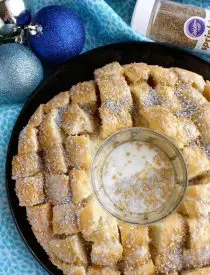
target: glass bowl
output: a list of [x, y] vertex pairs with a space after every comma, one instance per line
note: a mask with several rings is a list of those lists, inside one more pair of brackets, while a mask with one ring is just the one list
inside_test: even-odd
[[[91, 181], [94, 192], [97, 199], [104, 209], [112, 215], [123, 222], [142, 225], [147, 225], [162, 220], [175, 211], [180, 204], [184, 196], [188, 182], [186, 165], [181, 153], [175, 145], [165, 136], [150, 129], [142, 128], [129, 128], [118, 132], [107, 138], [99, 148], [94, 158], [91, 169]], [[136, 173], [139, 165], [140, 173]], [[162, 158], [160, 162], [159, 155]], [[146, 155], [143, 155], [143, 150]], [[162, 162], [163, 158], [166, 161]], [[125, 151], [129, 149], [132, 151]]]

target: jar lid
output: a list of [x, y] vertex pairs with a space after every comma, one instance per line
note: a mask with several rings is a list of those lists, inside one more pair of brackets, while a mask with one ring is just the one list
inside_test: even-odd
[[136, 3], [133, 14], [131, 22], [131, 27], [137, 32], [145, 36], [147, 35], [147, 31], [154, 5], [156, 1], [157, 0], [138, 0]]

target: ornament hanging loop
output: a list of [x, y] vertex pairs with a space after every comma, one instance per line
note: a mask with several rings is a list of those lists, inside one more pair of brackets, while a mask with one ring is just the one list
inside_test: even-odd
[[39, 34], [43, 33], [42, 32], [42, 26], [38, 25], [27, 25], [29, 26], [25, 26], [24, 29], [28, 31], [32, 36]]

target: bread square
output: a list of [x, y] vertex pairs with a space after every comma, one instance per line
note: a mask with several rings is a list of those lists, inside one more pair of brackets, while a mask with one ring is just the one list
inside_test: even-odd
[[30, 223], [32, 227], [33, 231], [38, 232], [49, 232], [52, 228], [52, 207], [50, 203], [45, 203], [47, 204], [37, 205], [38, 206], [27, 207], [27, 216]]
[[90, 181], [90, 177], [86, 170], [81, 170], [74, 168], [73, 168], [70, 172], [69, 176], [70, 178], [70, 184], [72, 195], [72, 201], [77, 204], [78, 203], [82, 202], [85, 199], [89, 197], [92, 193], [92, 191]]
[[182, 148], [185, 144], [185, 142], [183, 134], [182, 129], [180, 126], [180, 122], [178, 118], [171, 112], [167, 108], [160, 106], [152, 106], [154, 107], [149, 107], [141, 111], [141, 114], [148, 124], [149, 128], [150, 128], [168, 136], [174, 143], [177, 147]]
[[35, 128], [28, 125], [22, 130], [19, 137], [18, 150], [18, 154], [25, 154], [33, 152], [35, 153], [39, 150], [39, 146], [38, 142], [37, 135], [38, 130]]
[[117, 75], [119, 75], [117, 76], [122, 75], [123, 71], [123, 69], [121, 65], [117, 62], [113, 62], [113, 63], [108, 64], [101, 68], [97, 69], [94, 71], [94, 75], [95, 79], [97, 79], [101, 77], [109, 77], [115, 75], [113, 76]]
[[161, 253], [167, 251], [173, 250], [173, 248], [177, 248], [182, 247], [185, 240], [185, 236], [186, 232], [184, 220], [181, 215], [177, 214], [179, 213], [174, 213], [161, 222], [159, 222], [150, 226], [151, 242], [152, 245], [157, 253]]
[[53, 207], [53, 218], [52, 222], [53, 228], [53, 232], [54, 234], [63, 235], [69, 235], [73, 234], [78, 233], [78, 225], [77, 221], [76, 214], [74, 207], [72, 204], [64, 204], [62, 205], [57, 205]]
[[43, 187], [44, 186], [44, 182], [43, 175], [41, 174], [39, 174], [35, 176], [18, 179], [16, 181], [16, 192], [19, 199], [19, 205], [22, 206], [32, 206], [34, 205], [43, 203], [45, 199]]
[[28, 125], [30, 125], [32, 127], [39, 127], [42, 122], [44, 115], [44, 106], [42, 103], [36, 110], [34, 113], [31, 117], [28, 123]]
[[102, 216], [99, 222], [97, 229], [91, 236], [91, 241], [98, 242], [104, 242], [115, 241], [119, 241], [119, 236], [118, 223], [116, 219], [110, 215], [106, 214], [103, 216]]
[[100, 116], [102, 121], [101, 136], [103, 138], [105, 138], [111, 135], [117, 131], [122, 129], [132, 127], [132, 122], [131, 115], [124, 109], [120, 109], [116, 112], [115, 113], [111, 112], [108, 108], [102, 107], [99, 110]]
[[147, 81], [149, 77], [150, 73], [150, 69], [148, 65], [144, 63], [131, 63], [133, 64], [128, 64], [123, 66], [124, 73], [125, 77], [129, 82], [134, 83], [142, 81]]
[[131, 251], [133, 252], [131, 252], [126, 255], [126, 251], [124, 249], [123, 252], [123, 259], [125, 264], [128, 265], [142, 265], [146, 263], [150, 258], [151, 257], [150, 253], [149, 246], [148, 244], [144, 244], [137, 248], [135, 248]]
[[43, 151], [44, 166], [47, 173], [54, 174], [63, 174], [67, 172], [67, 166], [63, 148], [62, 144], [53, 144], [55, 145]]
[[199, 217], [202, 216], [207, 216], [210, 210], [209, 204], [202, 201], [198, 201], [194, 199], [190, 200], [192, 199], [185, 198], [182, 203], [178, 210], [179, 213], [185, 216], [187, 216], [193, 218]]
[[95, 243], [92, 245], [91, 258], [92, 263], [97, 265], [106, 266], [111, 266], [115, 264], [122, 259], [122, 254], [123, 250], [121, 244], [117, 241], [111, 241], [109, 242], [105, 242]]
[[195, 141], [200, 137], [200, 133], [198, 129], [191, 119], [180, 117], [179, 116], [180, 131], [182, 135], [186, 145], [190, 145], [189, 144], [194, 142]]
[[69, 177], [65, 175], [47, 174], [45, 174], [45, 187], [47, 196], [49, 200], [50, 201], [51, 201], [53, 205], [64, 204], [70, 202], [70, 194]]
[[199, 249], [184, 249], [183, 254], [183, 265], [184, 269], [191, 269], [206, 266], [210, 264], [210, 247], [209, 243], [207, 243], [202, 247], [197, 248]]
[[90, 115], [90, 117], [94, 116], [94, 119], [97, 112], [98, 106], [98, 90], [95, 81], [87, 81], [85, 82], [79, 83], [71, 88], [70, 90], [71, 100], [72, 104], [77, 104], [83, 109], [86, 114]]
[[132, 106], [132, 99], [129, 86], [127, 84], [125, 80], [122, 76], [111, 76], [108, 78], [99, 78], [97, 81], [100, 93], [101, 102], [107, 105], [112, 105], [110, 104], [118, 103], [121, 107], [122, 108], [129, 110]]
[[131, 265], [139, 264], [141, 265], [147, 262], [150, 257], [149, 246], [148, 247], [149, 242], [148, 227], [144, 227], [135, 225], [125, 224], [120, 224], [121, 241], [123, 249], [123, 258], [126, 263], [126, 264]]
[[73, 86], [72, 87], [70, 90], [70, 95], [71, 101], [74, 105], [74, 103], [78, 104], [82, 106], [88, 104], [92, 104], [97, 102], [96, 87], [97, 89], [95, 81], [87, 81], [85, 82], [79, 83]]
[[159, 84], [171, 86], [173, 86], [177, 83], [178, 79], [177, 75], [176, 74], [173, 70], [173, 69], [164, 68], [159, 66], [154, 65], [150, 65], [149, 67], [150, 71], [150, 74], [155, 86]]
[[210, 170], [210, 162], [204, 150], [198, 146], [189, 146], [184, 148], [182, 153], [186, 163], [187, 167], [189, 180], [202, 175]]
[[208, 202], [210, 198], [210, 183], [206, 183], [208, 184], [196, 185], [191, 185], [187, 188], [185, 196], [190, 198], [192, 199], [201, 200], [205, 202]]
[[39, 158], [37, 154], [33, 152], [30, 153], [22, 154], [14, 156], [12, 162], [12, 178], [15, 179], [26, 177], [33, 176], [41, 172], [41, 163]]
[[190, 83], [192, 87], [194, 87], [200, 91], [201, 92], [203, 92], [205, 84], [205, 82], [202, 76], [198, 74], [184, 69], [178, 68], [173, 68], [173, 70], [177, 75], [182, 82], [186, 83]]
[[198, 128], [202, 135], [202, 137], [205, 143], [208, 144], [210, 143], [210, 130], [209, 132], [210, 126], [210, 103], [208, 103], [206, 104], [201, 106], [194, 115], [193, 118], [194, 122]]
[[84, 244], [83, 244], [82, 240], [79, 235], [74, 235], [67, 237], [64, 239], [53, 239], [50, 243], [50, 251], [62, 261], [66, 263], [77, 265], [80, 265], [87, 264], [87, 255]]
[[178, 97], [181, 102], [183, 107], [187, 110], [189, 109], [193, 110], [193, 109], [195, 110], [200, 106], [207, 103], [207, 101], [205, 97], [203, 96], [201, 92], [194, 88], [189, 86], [190, 85], [184, 85], [186, 86], [181, 86], [176, 92], [176, 96]]
[[154, 260], [154, 264], [156, 268], [156, 272], [159, 274], [170, 274], [174, 272], [182, 270], [183, 266], [183, 260], [182, 249], [178, 248], [176, 249], [175, 247], [174, 251], [166, 251], [165, 253], [161, 253], [155, 256]]
[[205, 244], [210, 244], [210, 223], [208, 217], [204, 218], [197, 219], [193, 218], [189, 218], [187, 219], [187, 223], [189, 230], [188, 239], [188, 243], [187, 245], [189, 249], [198, 249], [205, 246]]
[[62, 139], [61, 135], [60, 130], [57, 123], [56, 124], [56, 120], [58, 117], [58, 111], [57, 109], [53, 109], [46, 115], [45, 116], [42, 123], [41, 122], [39, 133], [39, 140], [41, 148], [42, 149], [47, 149], [51, 148], [54, 144], [62, 144]]
[[121, 223], [120, 226], [121, 237], [122, 243], [124, 250], [128, 249], [128, 251], [133, 249], [132, 248], [138, 247], [144, 244], [148, 244], [149, 242], [149, 236], [148, 227], [146, 226], [141, 226], [123, 223]]
[[147, 264], [136, 266], [128, 266], [124, 268], [124, 275], [154, 275], [155, 273], [155, 267], [152, 261], [153, 260], [151, 260], [146, 263]]
[[210, 197], [210, 182], [209, 184], [195, 185], [188, 186], [185, 196], [181, 205], [178, 212], [189, 217], [194, 217], [207, 216], [210, 211], [210, 207], [209, 203]]
[[51, 99], [48, 103], [44, 105], [44, 110], [45, 112], [49, 112], [54, 109], [62, 108], [68, 105], [69, 103], [70, 94], [67, 90], [66, 92], [62, 92], [57, 95]]
[[85, 206], [80, 211], [79, 217], [80, 231], [82, 232], [83, 236], [87, 241], [98, 242], [113, 240], [119, 240], [118, 224], [116, 219], [105, 212], [99, 204], [94, 198], [90, 198]]
[[78, 104], [71, 104], [65, 111], [63, 117], [62, 123], [61, 126], [67, 135], [75, 135], [87, 133], [93, 133], [93, 132], [95, 129], [95, 125], [93, 117], [86, 113], [80, 108]]
[[88, 241], [92, 240], [94, 233], [97, 232], [98, 226], [99, 228], [99, 223], [101, 219], [105, 214], [104, 210], [101, 207], [97, 201], [93, 198], [92, 198], [87, 202], [86, 206], [81, 209], [79, 217], [80, 229], [80, 230], [82, 233], [84, 238]]
[[134, 102], [136, 105], [139, 111], [147, 106], [161, 105], [162, 103], [162, 101], [158, 98], [155, 90], [150, 87], [148, 83], [144, 81], [133, 84], [133, 85], [130, 86], [132, 97], [133, 95]]
[[160, 104], [167, 108], [171, 110], [175, 114], [180, 112], [184, 109], [183, 108], [175, 93], [176, 90], [175, 87], [159, 84], [158, 84], [155, 89], [156, 91], [156, 95], [159, 100], [162, 104]]
[[90, 168], [92, 154], [91, 149], [91, 145], [89, 137], [81, 135], [82, 136], [70, 136], [66, 138], [65, 145], [68, 160], [70, 165], [74, 166], [76, 168], [86, 169]]

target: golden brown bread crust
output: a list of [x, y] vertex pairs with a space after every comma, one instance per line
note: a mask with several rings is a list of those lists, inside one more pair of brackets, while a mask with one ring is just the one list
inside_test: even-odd
[[126, 224], [122, 224], [118, 227], [120, 228], [121, 237], [121, 241], [123, 249], [123, 260], [125, 261], [125, 265], [128, 266], [138, 265], [142, 265], [148, 262], [148, 261], [151, 257], [149, 249], [149, 243], [150, 241], [149, 236], [149, 232], [148, 227], [144, 227], [135, 225]]
[[70, 98], [72, 103], [75, 103], [81, 105], [79, 106], [83, 106], [87, 104], [93, 104], [97, 102], [97, 87], [95, 82], [93, 81], [86, 81], [86, 82], [75, 84], [70, 90]]
[[82, 202], [85, 199], [89, 197], [92, 193], [92, 192], [89, 173], [87, 171], [74, 168], [69, 173], [71, 191], [72, 195], [72, 199], [73, 203], [77, 204]]
[[81, 108], [80, 108], [78, 104], [74, 103], [72, 103], [65, 111], [63, 117], [63, 118], [61, 126], [67, 135], [76, 135], [88, 133], [93, 133], [96, 127], [96, 123], [93, 116], [90, 115], [92, 114], [87, 113]]
[[30, 119], [28, 123], [31, 127], [39, 127], [42, 122], [44, 114], [44, 106], [42, 103], [36, 110]]
[[21, 178], [17, 179], [16, 182], [16, 192], [19, 199], [19, 205], [22, 206], [31, 206], [43, 203], [45, 199], [44, 190], [44, 178], [42, 174], [37, 174], [37, 175], [29, 177]]
[[13, 179], [23, 178], [36, 175], [42, 171], [41, 161], [39, 157], [36, 153], [32, 152], [30, 153], [26, 153], [17, 155], [13, 158], [12, 165], [12, 171]]
[[83, 169], [89, 169], [91, 164], [91, 143], [89, 137], [90, 136], [86, 136], [82, 135], [80, 136], [68, 136], [65, 142], [65, 146], [67, 157], [68, 162], [68, 166], [71, 166]]
[[48, 201], [50, 201], [53, 205], [57, 205], [64, 204], [70, 202], [70, 192], [69, 181], [69, 177], [65, 175], [51, 174], [47, 174], [46, 172], [45, 177], [45, 190]]
[[70, 93], [68, 92], [61, 92], [52, 99], [46, 104], [44, 106], [44, 110], [47, 114], [50, 110], [62, 108], [68, 105], [69, 103], [70, 97]]
[[79, 232], [78, 228], [78, 224], [76, 214], [74, 205], [70, 204], [62, 204], [60, 205], [55, 205], [53, 208], [53, 220], [52, 218], [53, 233], [56, 235], [69, 235], [74, 234]]
[[18, 153], [21, 154], [25, 154], [33, 152], [35, 153], [38, 152], [39, 148], [38, 138], [37, 136], [38, 130], [35, 128], [29, 125], [28, 124], [21, 132], [19, 138], [18, 149]]
[[59, 128], [56, 120], [58, 119], [59, 114], [58, 109], [51, 109], [44, 117], [39, 129], [39, 141], [41, 149], [47, 149], [55, 145], [56, 144], [61, 144], [62, 142], [61, 132]]
[[199, 148], [201, 147], [194, 145], [192, 146], [188, 146], [183, 149], [183, 156], [185, 160], [187, 166], [188, 172], [188, 176], [190, 180], [208, 172], [209, 172], [210, 168], [210, 162], [208, 156], [203, 148]]
[[[121, 274], [130, 275], [179, 274], [206, 275], [210, 273], [208, 265], [210, 265], [210, 226], [208, 217], [210, 212], [210, 168], [208, 144], [210, 144], [210, 86], [200, 75], [178, 68], [167, 68], [139, 63], [124, 65], [114, 62], [96, 70], [94, 74], [94, 80], [76, 84], [69, 91], [60, 93], [47, 103], [39, 106], [20, 135], [17, 154], [12, 161], [13, 177], [16, 181], [16, 191], [21, 206], [26, 206], [28, 219], [32, 227], [34, 234], [49, 256], [52, 262], [67, 275], [117, 275]], [[94, 197], [90, 182], [90, 168], [92, 159], [96, 151], [105, 138], [119, 130], [135, 126], [149, 127], [166, 135], [181, 149], [187, 164], [189, 177], [191, 181], [178, 212], [173, 214], [163, 221], [147, 227], [135, 226], [120, 223], [104, 211]]]
[[59, 144], [55, 144], [48, 148], [43, 150], [42, 152], [43, 154], [43, 164], [44, 168], [47, 173], [58, 174], [63, 174], [67, 173], [67, 164], [66, 157], [64, 153], [64, 150], [63, 145], [58, 143]]

